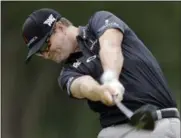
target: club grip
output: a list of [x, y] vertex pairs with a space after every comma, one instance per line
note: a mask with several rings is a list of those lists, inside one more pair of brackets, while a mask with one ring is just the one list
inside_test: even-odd
[[116, 105], [121, 111], [122, 112], [130, 119], [133, 114], [134, 113], [123, 104], [119, 101], [115, 95], [113, 95], [113, 101], [114, 101]]

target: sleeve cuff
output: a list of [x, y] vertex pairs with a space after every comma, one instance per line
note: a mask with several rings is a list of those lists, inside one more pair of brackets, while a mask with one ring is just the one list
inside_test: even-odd
[[71, 93], [70, 87], [73, 81], [77, 78], [79, 77], [70, 77], [66, 85], [67, 92], [70, 97], [73, 97]]
[[124, 29], [120, 26], [118, 24], [116, 25], [112, 25], [104, 27], [106, 28], [101, 28], [99, 29], [97, 35], [98, 33], [97, 37], [99, 38], [107, 29], [117, 29], [122, 33], [124, 34]]

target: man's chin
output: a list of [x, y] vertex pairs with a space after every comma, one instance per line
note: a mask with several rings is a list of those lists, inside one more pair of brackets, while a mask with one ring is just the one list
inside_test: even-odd
[[59, 64], [62, 63], [63, 63], [67, 60], [61, 60], [55, 59], [57, 60], [54, 59], [53, 61]]
[[62, 62], [58, 60], [53, 60], [54, 62], [59, 64], [60, 63]]

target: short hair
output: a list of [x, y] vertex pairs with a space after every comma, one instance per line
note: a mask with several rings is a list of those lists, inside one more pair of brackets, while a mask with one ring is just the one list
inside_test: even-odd
[[57, 21], [59, 21], [64, 25], [68, 27], [72, 25], [73, 25], [73, 23], [69, 21], [69, 20], [64, 17], [61, 17], [63, 18], [59, 18], [61, 19]]

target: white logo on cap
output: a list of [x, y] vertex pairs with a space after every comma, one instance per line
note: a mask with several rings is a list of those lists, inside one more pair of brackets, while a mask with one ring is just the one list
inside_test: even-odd
[[51, 13], [50, 16], [45, 20], [43, 24], [47, 24], [47, 25], [51, 26], [54, 21], [56, 20]]

